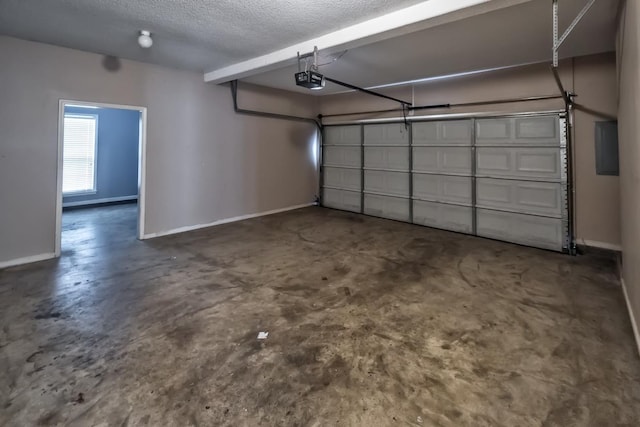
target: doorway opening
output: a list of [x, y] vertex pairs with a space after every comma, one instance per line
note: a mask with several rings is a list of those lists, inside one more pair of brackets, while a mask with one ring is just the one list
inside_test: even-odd
[[71, 249], [80, 244], [91, 246], [103, 245], [106, 239], [130, 239], [134, 236], [140, 239], [144, 238], [146, 123], [146, 107], [65, 100], [60, 100], [59, 109], [56, 238], [55, 254], [58, 258], [63, 252], [63, 247]]

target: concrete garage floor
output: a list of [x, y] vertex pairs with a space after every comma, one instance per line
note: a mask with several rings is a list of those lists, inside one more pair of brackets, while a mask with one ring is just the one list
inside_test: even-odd
[[[589, 426], [638, 425], [640, 418], [640, 363], [613, 261], [601, 256], [574, 257], [389, 221], [318, 208], [311, 208], [143, 242], [135, 240], [135, 206], [122, 206], [66, 213], [63, 259], [0, 271], [0, 425], [229, 426]], [[259, 331], [269, 331], [266, 342], [255, 339]]]

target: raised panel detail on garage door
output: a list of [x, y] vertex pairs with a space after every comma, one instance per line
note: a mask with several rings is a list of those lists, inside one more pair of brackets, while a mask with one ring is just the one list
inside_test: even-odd
[[472, 208], [470, 207], [414, 200], [413, 203], [413, 222], [417, 224], [454, 231], [468, 233], [472, 233]]
[[413, 147], [413, 171], [417, 172], [436, 173], [448, 174], [471, 175], [472, 163], [471, 149], [466, 147]]
[[409, 132], [403, 123], [369, 124], [328, 128], [325, 138], [323, 170], [324, 205], [361, 212], [365, 214], [549, 249], [562, 250], [568, 242], [569, 222], [567, 196], [566, 120], [556, 113], [536, 114], [413, 122]]
[[562, 174], [561, 150], [557, 148], [531, 148], [509, 147], [478, 147], [476, 176], [519, 179], [530, 179], [560, 181]]
[[356, 212], [361, 212], [361, 196], [360, 192], [333, 189], [331, 188], [323, 188], [323, 201], [322, 199], [323, 206], [344, 210]]
[[413, 222], [417, 224], [454, 231], [472, 233], [472, 161], [473, 123], [470, 119], [422, 122], [414, 123], [412, 131], [412, 156]]
[[326, 145], [361, 145], [361, 130], [360, 126], [330, 126], [325, 128], [324, 133], [324, 138], [323, 143]]
[[417, 199], [437, 202], [454, 203], [469, 205], [472, 203], [472, 179], [468, 177], [442, 175], [424, 174], [414, 174], [413, 179], [413, 197]]
[[472, 122], [469, 120], [454, 120], [450, 121], [420, 122], [413, 124], [412, 134], [414, 146], [427, 145], [463, 145], [467, 146], [471, 145], [472, 135]]
[[335, 166], [344, 167], [361, 168], [361, 147], [349, 146], [323, 146], [323, 161], [325, 166]]
[[544, 146], [560, 146], [560, 135], [559, 122], [557, 116], [532, 116], [527, 117], [480, 119], [476, 121], [476, 145], [498, 145], [521, 146], [527, 145]]
[[410, 220], [410, 200], [407, 198], [402, 198], [383, 196], [371, 194], [364, 194], [364, 213], [369, 215], [392, 219], [409, 222]]
[[361, 171], [358, 169], [351, 169], [331, 167], [324, 167], [324, 178], [323, 185], [326, 187], [331, 187], [341, 189], [347, 189], [355, 191], [361, 191]]
[[377, 169], [399, 171], [409, 171], [409, 151], [408, 147], [365, 147], [364, 158], [364, 167], [368, 169]]
[[562, 250], [564, 244], [564, 240], [566, 223], [560, 219], [481, 209], [477, 209], [477, 235], [531, 246], [555, 250]]
[[409, 197], [410, 178], [409, 173], [401, 172], [393, 172], [373, 170], [366, 170], [364, 178], [364, 190], [365, 192], [399, 196], [404, 197]]
[[392, 124], [367, 125], [364, 128], [364, 145], [409, 145], [408, 131], [403, 124], [394, 123]]
[[323, 133], [322, 160], [322, 205], [328, 207], [350, 211], [361, 212], [362, 168], [361, 126], [333, 126], [325, 127]]
[[497, 209], [562, 218], [564, 209], [563, 202], [563, 195], [566, 190], [565, 186], [559, 183], [540, 182], [477, 178], [477, 206], [483, 208]]

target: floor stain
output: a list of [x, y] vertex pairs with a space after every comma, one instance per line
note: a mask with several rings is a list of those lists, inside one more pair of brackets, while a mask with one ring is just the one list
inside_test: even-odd
[[[310, 208], [144, 241], [136, 240], [136, 206], [121, 206], [64, 212], [63, 258], [0, 271], [0, 426], [57, 425], [375, 426], [398, 425], [452, 426], [579, 426], [636, 425], [640, 417], [640, 365], [613, 260], [605, 253], [590, 253], [576, 257], [328, 209]], [[269, 331], [268, 339], [257, 340], [260, 331]]]

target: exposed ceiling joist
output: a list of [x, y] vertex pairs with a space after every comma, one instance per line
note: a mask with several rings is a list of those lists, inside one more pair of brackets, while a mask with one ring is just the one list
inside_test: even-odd
[[353, 48], [380, 41], [492, 11], [515, 5], [532, 1], [533, 0], [460, 0], [456, 1], [446, 0], [428, 0], [419, 4], [353, 25], [337, 31], [284, 48], [270, 53], [205, 73], [204, 81], [214, 83], [222, 83], [237, 79], [244, 78], [289, 65], [294, 64], [297, 58], [297, 52], [311, 52], [316, 46], [326, 53], [334, 53], [341, 50]]

